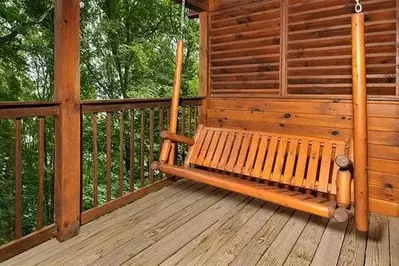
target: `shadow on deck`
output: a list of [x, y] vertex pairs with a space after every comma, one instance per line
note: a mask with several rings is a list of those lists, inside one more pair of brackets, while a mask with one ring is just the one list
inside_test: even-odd
[[370, 231], [368, 235], [356, 232], [353, 220], [343, 224], [339, 224], [332, 220], [312, 216], [308, 214], [281, 207], [255, 199], [189, 181], [182, 180], [116, 211], [83, 226], [80, 235], [64, 243], [60, 243], [54, 239], [40, 245], [7, 261], [0, 265], [161, 265], [320, 265], [399, 265], [399, 219], [370, 214]]

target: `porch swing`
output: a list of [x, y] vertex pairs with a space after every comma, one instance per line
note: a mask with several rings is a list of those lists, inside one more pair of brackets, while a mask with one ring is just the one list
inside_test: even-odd
[[[241, 130], [226, 128], [216, 128], [199, 125], [194, 140], [177, 134], [178, 112], [182, 70], [183, 50], [183, 40], [177, 42], [176, 67], [170, 113], [169, 130], [161, 133], [161, 137], [165, 139], [158, 162], [153, 163], [152, 168], [167, 174], [192, 180], [260, 199], [323, 217], [334, 218], [339, 222], [346, 222], [352, 213], [348, 209], [353, 203], [355, 212], [356, 228], [361, 231], [368, 231], [367, 125], [367, 103], [365, 59], [364, 16], [360, 0], [356, 0], [355, 12], [352, 16], [352, 69], [353, 91], [353, 126], [354, 130], [353, 139], [334, 140], [304, 136], [279, 134], [265, 132]], [[184, 166], [175, 165], [176, 143], [182, 143], [190, 146]], [[181, 35], [183, 30], [185, 0], [182, 4]]]

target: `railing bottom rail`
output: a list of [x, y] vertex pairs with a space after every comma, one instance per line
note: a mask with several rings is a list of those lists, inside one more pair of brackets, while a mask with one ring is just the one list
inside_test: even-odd
[[38, 245], [56, 236], [57, 232], [57, 228], [55, 224], [51, 224], [26, 236], [8, 243], [0, 247], [0, 262], [2, 262], [25, 251]]

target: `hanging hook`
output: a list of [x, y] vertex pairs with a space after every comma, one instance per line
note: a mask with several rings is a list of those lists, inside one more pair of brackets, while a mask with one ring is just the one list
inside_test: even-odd
[[362, 4], [361, 6], [360, 0], [354, 0], [356, 1], [355, 10], [356, 13], [361, 13], [362, 11]]
[[181, 17], [181, 21], [180, 36], [181, 40], [183, 40], [183, 32], [184, 26], [185, 10], [185, 2], [187, 1], [183, 0], [182, 1]]

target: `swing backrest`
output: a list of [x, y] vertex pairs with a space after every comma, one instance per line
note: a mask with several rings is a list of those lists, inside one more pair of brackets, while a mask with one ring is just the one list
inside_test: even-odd
[[186, 166], [191, 165], [213, 169], [284, 184], [336, 195], [336, 182], [338, 167], [334, 162], [336, 155], [347, 155], [348, 141], [326, 139], [289, 135], [221, 128], [201, 127], [197, 132], [194, 146], [190, 150], [186, 162]]

